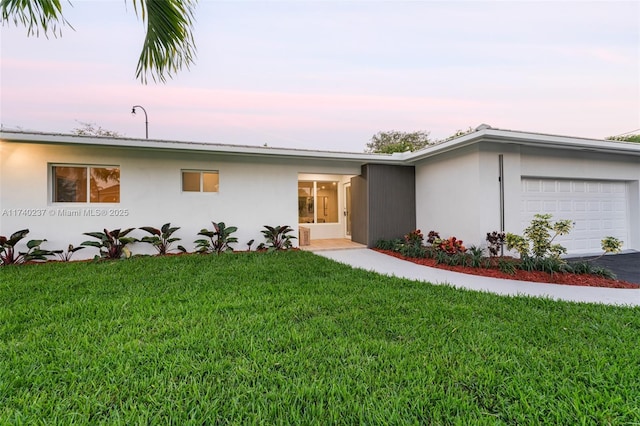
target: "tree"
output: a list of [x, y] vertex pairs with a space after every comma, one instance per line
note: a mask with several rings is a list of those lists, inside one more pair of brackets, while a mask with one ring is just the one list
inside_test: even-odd
[[[165, 82], [167, 77], [171, 78], [174, 73], [192, 64], [195, 53], [195, 45], [192, 34], [193, 20], [193, 10], [197, 0], [131, 0], [136, 13], [146, 25], [146, 34], [136, 70], [136, 76], [142, 83], [147, 84], [149, 74], [154, 81]], [[8, 21], [27, 27], [27, 35], [39, 36], [41, 32], [45, 35], [61, 36], [61, 27], [67, 25], [74, 29], [63, 16], [61, 0], [0, 0], [0, 9], [2, 24]]]
[[433, 142], [429, 138], [429, 132], [425, 131], [405, 132], [392, 130], [384, 132], [380, 131], [372, 137], [371, 142], [367, 143], [365, 152], [380, 153], [388, 153], [414, 151], [425, 147]]
[[471, 133], [475, 132], [476, 130], [471, 127], [468, 127], [467, 130], [458, 130], [452, 135], [444, 139], [436, 141], [435, 143], [440, 143], [448, 141], [465, 135]]
[[609, 140], [622, 141], [629, 142], [633, 142], [640, 143], [640, 134], [626, 134], [628, 135], [614, 136], [610, 136], [605, 139]]
[[113, 137], [122, 137], [122, 135], [118, 132], [105, 129], [94, 123], [77, 121], [81, 125], [71, 130], [71, 134], [81, 136], [90, 136]]

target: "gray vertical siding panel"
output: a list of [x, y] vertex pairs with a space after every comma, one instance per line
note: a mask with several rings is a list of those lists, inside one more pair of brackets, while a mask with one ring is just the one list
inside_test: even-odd
[[365, 166], [367, 170], [368, 200], [368, 238], [367, 245], [372, 248], [379, 239], [388, 239], [399, 238], [416, 228], [415, 173], [415, 168], [411, 166], [396, 166], [371, 164]]
[[368, 225], [369, 221], [368, 200], [368, 192], [365, 166], [363, 166], [361, 175], [353, 177], [351, 180], [351, 202], [352, 232], [351, 236], [353, 241], [362, 244], [368, 245]]
[[368, 164], [362, 167], [361, 175], [351, 179], [352, 213], [352, 240], [373, 248], [378, 240], [399, 238], [416, 228], [415, 168], [411, 166], [399, 166]]

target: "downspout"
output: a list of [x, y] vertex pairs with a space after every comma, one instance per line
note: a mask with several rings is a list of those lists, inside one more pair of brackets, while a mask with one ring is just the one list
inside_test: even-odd
[[[500, 222], [500, 232], [504, 232], [505, 228], [505, 215], [504, 192], [504, 163], [503, 154], [499, 154], [499, 200]], [[501, 249], [501, 256], [504, 256], [504, 247], [502, 244]]]

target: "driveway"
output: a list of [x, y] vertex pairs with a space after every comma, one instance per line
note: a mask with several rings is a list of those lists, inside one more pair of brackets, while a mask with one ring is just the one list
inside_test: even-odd
[[[607, 255], [593, 261], [593, 264], [607, 268], [616, 274], [617, 279], [633, 283], [640, 284], [640, 252], [635, 252], [631, 253], [627, 253], [611, 255]], [[585, 260], [592, 259], [595, 257], [586, 257], [582, 258], [576, 258], [566, 259], [570, 262], [580, 260]]]

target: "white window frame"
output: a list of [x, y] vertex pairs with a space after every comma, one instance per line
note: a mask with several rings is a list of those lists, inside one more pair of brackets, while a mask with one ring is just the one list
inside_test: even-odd
[[[219, 170], [201, 169], [181, 169], [180, 174], [181, 193], [197, 193], [214, 194], [218, 194], [220, 190], [220, 174]], [[184, 173], [199, 173], [199, 191], [186, 191], [184, 188]], [[204, 174], [208, 173], [211, 174], [216, 174], [218, 177], [218, 182], [217, 187], [215, 191], [204, 191]]]
[[[48, 168], [49, 182], [48, 189], [49, 191], [48, 198], [52, 204], [59, 205], [75, 205], [120, 204], [121, 196], [121, 175], [122, 169], [120, 165], [112, 164], [98, 164], [76, 163], [49, 163]], [[86, 183], [86, 201], [57, 201], [54, 199], [56, 195], [56, 182], [54, 168], [64, 168], [62, 167], [75, 168], [85, 168], [87, 180]], [[93, 168], [118, 169], [120, 176], [120, 180], [118, 184], [120, 186], [120, 190], [118, 194], [118, 201], [111, 201], [103, 202], [91, 201], [91, 175], [90, 170]]]

